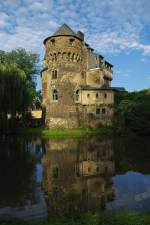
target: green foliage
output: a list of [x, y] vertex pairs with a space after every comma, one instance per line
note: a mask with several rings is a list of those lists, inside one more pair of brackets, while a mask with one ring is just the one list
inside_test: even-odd
[[9, 52], [0, 51], [0, 63], [3, 63], [16, 64], [18, 67], [19, 68], [25, 72], [27, 79], [31, 81], [33, 76], [38, 73], [37, 66], [36, 66], [39, 60], [39, 56], [36, 54], [31, 52], [27, 52], [25, 49], [19, 48], [21, 49], [16, 49]]
[[13, 64], [1, 64], [0, 67], [0, 106], [1, 112], [14, 114], [14, 113], [22, 111], [22, 107], [26, 107], [24, 106], [26, 105], [22, 106], [24, 95], [27, 90], [26, 89], [26, 76], [24, 72], [15, 65]]
[[141, 134], [146, 135], [146, 134], [150, 134], [150, 90], [148, 89], [149, 90], [138, 91], [140, 92], [124, 93], [120, 93], [116, 95], [115, 100], [115, 115], [114, 126], [116, 131], [122, 133], [123, 133], [127, 131], [131, 131], [141, 135]]
[[59, 130], [53, 129], [52, 130], [40, 127], [41, 128], [22, 128], [19, 130], [19, 134], [25, 136], [31, 136], [48, 137], [66, 137], [64, 136], [71, 137], [82, 137], [92, 135], [90, 136], [94, 135], [94, 136], [96, 135], [100, 137], [107, 136], [111, 136], [112, 134], [112, 127], [108, 127], [110, 126], [106, 127], [102, 127], [95, 129], [82, 128], [74, 129], [63, 129]]
[[[30, 52], [26, 52], [25, 49], [18, 49], [8, 52], [0, 51], [0, 128], [3, 133], [5, 130], [9, 130], [9, 128], [14, 127], [14, 119], [16, 119], [17, 115], [22, 115], [22, 119], [26, 112], [33, 104], [33, 100], [36, 99], [39, 94], [36, 90], [36, 85], [33, 79], [34, 76], [37, 72], [36, 65], [38, 61], [38, 55]], [[12, 124], [8, 123], [8, 117], [10, 115]]]
[[37, 91], [34, 96], [32, 104], [32, 107], [35, 109], [41, 109], [42, 107], [41, 102], [42, 104], [42, 95], [41, 91]]
[[103, 225], [149, 225], [150, 223], [150, 219], [148, 215], [146, 215], [134, 212], [130, 212], [132, 213], [118, 213], [110, 215], [105, 216], [104, 220], [102, 224]]
[[101, 225], [101, 222], [102, 220], [100, 215], [95, 213], [84, 213], [86, 214], [70, 216], [56, 217], [51, 216], [46, 220], [42, 222], [26, 222], [19, 220], [5, 221], [1, 222], [0, 220], [0, 225], [34, 225]]
[[98, 213], [86, 213], [81, 215], [69, 217], [51, 217], [45, 221], [41, 222], [24, 222], [19, 220], [9, 221], [0, 221], [0, 225], [46, 225], [149, 225], [150, 223], [150, 217], [148, 214], [144, 214], [131, 212], [132, 213], [114, 213], [110, 215], [106, 214], [105, 216]]

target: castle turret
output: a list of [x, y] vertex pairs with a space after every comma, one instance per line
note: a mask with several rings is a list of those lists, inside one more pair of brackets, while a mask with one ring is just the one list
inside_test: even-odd
[[[50, 124], [59, 125], [70, 127], [74, 126], [77, 122], [76, 119], [74, 120], [71, 119], [69, 123], [69, 117], [76, 114], [75, 98], [75, 94], [77, 90], [79, 85], [85, 85], [85, 79], [84, 72], [86, 69], [86, 62], [84, 59], [83, 49], [84, 47], [82, 39], [83, 39], [82, 34], [78, 35], [74, 32], [65, 24], [64, 24], [51, 36], [44, 40], [45, 49], [46, 49], [44, 65], [48, 69], [42, 73], [43, 87], [43, 104], [46, 105], [47, 110], [46, 119], [46, 124]], [[59, 119], [63, 116], [63, 120]]]

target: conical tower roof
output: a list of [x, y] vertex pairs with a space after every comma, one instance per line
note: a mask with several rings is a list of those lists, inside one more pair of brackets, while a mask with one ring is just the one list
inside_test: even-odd
[[67, 35], [72, 36], [76, 36], [76, 33], [66, 24], [64, 24], [60, 27], [59, 28], [53, 35], [54, 36], [56, 36], [65, 35], [63, 36]]
[[64, 25], [60, 26], [58, 30], [51, 36], [46, 38], [43, 43], [45, 44], [48, 39], [52, 37], [61, 36], [73, 36], [79, 39], [82, 39], [66, 24], [62, 24]]

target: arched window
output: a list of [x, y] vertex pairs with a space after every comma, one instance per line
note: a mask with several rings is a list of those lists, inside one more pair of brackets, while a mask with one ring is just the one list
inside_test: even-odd
[[51, 39], [51, 45], [55, 45], [55, 39]]
[[107, 93], [104, 93], [104, 98], [107, 98]]
[[58, 178], [58, 170], [59, 172], [58, 167], [54, 167], [52, 172], [53, 178]]
[[57, 79], [57, 70], [53, 70], [52, 73], [52, 79]]
[[52, 97], [53, 101], [57, 101], [58, 99], [58, 92], [55, 88], [52, 92]]
[[106, 114], [106, 109], [104, 108], [102, 108], [102, 113], [103, 115]]
[[63, 52], [62, 56], [63, 60], [66, 60], [67, 56], [67, 53], [65, 52]]
[[78, 101], [79, 101], [79, 90], [76, 90], [75, 96], [75, 100]]
[[71, 52], [69, 52], [68, 55], [68, 60], [72, 59], [71, 58]]
[[70, 46], [73, 46], [73, 44], [75, 40], [71, 38], [70, 40], [69, 38], [69, 42]]

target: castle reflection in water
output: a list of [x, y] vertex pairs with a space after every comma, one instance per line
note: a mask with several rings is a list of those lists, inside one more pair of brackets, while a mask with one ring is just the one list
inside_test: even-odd
[[104, 209], [106, 202], [110, 201], [114, 199], [115, 191], [113, 183], [112, 178], [115, 172], [114, 160], [114, 156], [112, 144], [112, 140], [99, 140], [95, 138], [85, 139], [84, 140], [69, 138], [71, 139], [62, 139], [50, 139], [45, 141], [45, 153], [43, 159], [43, 187], [48, 207], [49, 214], [60, 214], [69, 213], [77, 211], [83, 212], [86, 211], [93, 211], [97, 210]]
[[0, 137], [0, 144], [0, 219], [4, 217], [7, 218], [13, 217], [28, 220], [41, 220], [47, 217], [48, 214], [53, 215], [62, 215], [67, 213], [72, 214], [76, 212], [84, 212], [91, 211], [95, 212], [103, 209], [105, 213], [114, 211], [135, 210], [141, 212], [145, 212], [149, 210], [150, 202], [150, 168], [149, 164], [150, 158], [150, 142], [149, 137], [145, 138], [122, 138], [100, 139], [100, 137], [74, 138], [49, 138], [49, 139], [13, 137]]

